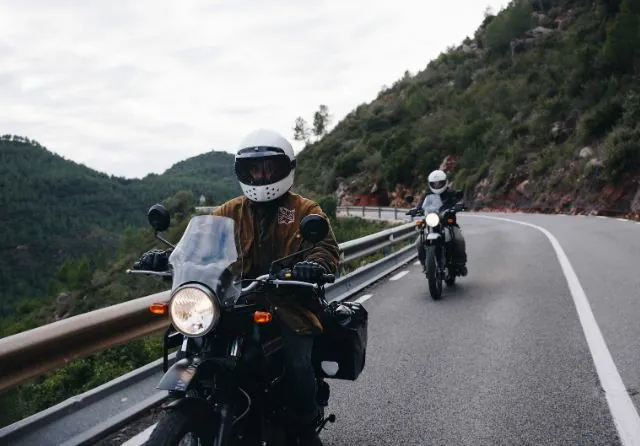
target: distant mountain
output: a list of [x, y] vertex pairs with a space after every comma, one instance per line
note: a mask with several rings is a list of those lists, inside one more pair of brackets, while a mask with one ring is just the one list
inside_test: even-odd
[[146, 210], [153, 204], [171, 197], [180, 191], [186, 191], [192, 196], [188, 199], [195, 205], [201, 194], [208, 198], [208, 204], [217, 204], [240, 193], [233, 171], [233, 155], [225, 152], [212, 151], [177, 163], [161, 175], [152, 174], [142, 179], [127, 179], [108, 175], [66, 159], [49, 151], [37, 142], [24, 137], [5, 135], [0, 138], [0, 227], [3, 233], [0, 242], [0, 315], [15, 311], [15, 303], [22, 298], [37, 297], [50, 291], [51, 278], [66, 258], [86, 256], [91, 259], [100, 256], [113, 257], [120, 235], [125, 228], [146, 226]]

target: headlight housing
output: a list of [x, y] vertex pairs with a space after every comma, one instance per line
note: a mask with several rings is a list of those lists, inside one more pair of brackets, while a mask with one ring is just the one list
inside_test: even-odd
[[203, 286], [196, 284], [188, 284], [178, 288], [173, 293], [169, 307], [169, 312], [171, 321], [176, 330], [188, 337], [199, 337], [204, 335], [215, 328], [219, 321], [221, 312], [219, 302], [216, 296], [209, 290]]
[[429, 213], [426, 217], [426, 224], [431, 227], [435, 227], [439, 225], [440, 221], [438, 214], [434, 213]]

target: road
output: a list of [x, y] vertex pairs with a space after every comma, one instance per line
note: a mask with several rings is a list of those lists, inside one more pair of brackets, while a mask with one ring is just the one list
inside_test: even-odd
[[[332, 395], [329, 409], [337, 415], [337, 421], [321, 434], [325, 445], [391, 445], [568, 444], [609, 445], [622, 444], [614, 420], [637, 429], [637, 391], [640, 387], [640, 325], [636, 321], [640, 312], [640, 274], [640, 224], [612, 219], [515, 214], [462, 214], [459, 218], [467, 240], [469, 275], [461, 279], [455, 288], [446, 290], [441, 301], [432, 301], [419, 266], [411, 264], [359, 295], [370, 314], [367, 368], [356, 382], [331, 381]], [[569, 286], [555, 250], [545, 234], [535, 228], [493, 218], [497, 217], [529, 222], [547, 229], [558, 241], [580, 283]], [[624, 389], [616, 394], [616, 369], [632, 397], [633, 404]], [[638, 444], [637, 430], [624, 434], [628, 444]], [[579, 315], [580, 289], [587, 297]], [[606, 362], [610, 351], [613, 361]]]
[[[464, 216], [459, 217], [467, 239], [470, 274], [453, 290], [448, 290], [441, 301], [432, 301], [418, 266], [412, 265], [401, 280], [387, 282], [368, 293], [374, 295], [365, 303], [371, 314], [369, 359], [366, 370], [356, 383], [335, 383], [332, 401], [339, 421], [323, 436], [327, 445], [376, 444], [619, 444], [615, 427], [567, 283], [552, 247], [544, 235], [537, 230], [512, 223]], [[640, 227], [628, 226], [639, 234]]]

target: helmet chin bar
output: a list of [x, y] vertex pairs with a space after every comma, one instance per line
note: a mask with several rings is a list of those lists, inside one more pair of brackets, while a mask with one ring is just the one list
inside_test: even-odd
[[270, 185], [260, 186], [255, 186], [246, 184], [239, 182], [245, 196], [250, 200], [254, 202], [267, 202], [275, 200], [279, 198], [287, 192], [293, 185], [294, 176], [295, 170], [292, 170], [289, 175], [282, 180]]

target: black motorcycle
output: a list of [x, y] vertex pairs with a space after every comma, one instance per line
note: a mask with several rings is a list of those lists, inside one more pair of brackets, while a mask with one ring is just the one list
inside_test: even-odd
[[[292, 269], [283, 267], [283, 263], [308, 250], [303, 250], [274, 262], [269, 273], [252, 280], [238, 280], [242, 259], [238, 257], [233, 219], [209, 215], [196, 216], [191, 219], [179, 243], [175, 247], [157, 234], [170, 226], [169, 212], [159, 204], [149, 209], [148, 218], [157, 238], [173, 248], [163, 271], [133, 269], [126, 272], [164, 276], [172, 280], [170, 302], [151, 305], [150, 310], [155, 313], [169, 315], [171, 324], [164, 336], [164, 375], [156, 388], [169, 391], [159, 421], [146, 444], [154, 446], [183, 444], [189, 438], [188, 444], [215, 445], [286, 445], [294, 436], [287, 428], [287, 411], [284, 395], [283, 380], [286, 376], [280, 332], [274, 320], [277, 316], [269, 297], [287, 291], [311, 294], [314, 307], [324, 327], [323, 334], [316, 337], [312, 357], [318, 383], [317, 401], [322, 409], [316, 428], [318, 433], [330, 422], [335, 422], [335, 415], [325, 416], [324, 409], [328, 404], [330, 389], [324, 378], [355, 380], [364, 368], [366, 354], [368, 314], [360, 304], [353, 302], [327, 303], [324, 296], [324, 284], [334, 282], [334, 276], [326, 273], [317, 283], [295, 280]], [[308, 215], [300, 222], [300, 236], [313, 245], [323, 240], [329, 229], [327, 221], [320, 215]], [[169, 349], [179, 346], [174, 363], [169, 369]]]
[[[453, 242], [454, 238], [453, 227], [457, 225], [457, 212], [464, 210], [464, 205], [456, 204], [453, 208], [442, 210], [429, 210], [424, 218], [416, 220], [416, 229], [420, 235], [420, 243], [425, 246], [426, 250], [425, 264], [430, 293], [434, 301], [441, 298], [443, 286], [443, 281], [449, 286], [454, 286], [457, 277], [463, 275], [461, 270], [456, 266]], [[419, 207], [410, 209], [406, 214], [412, 217], [425, 216], [425, 210]]]

